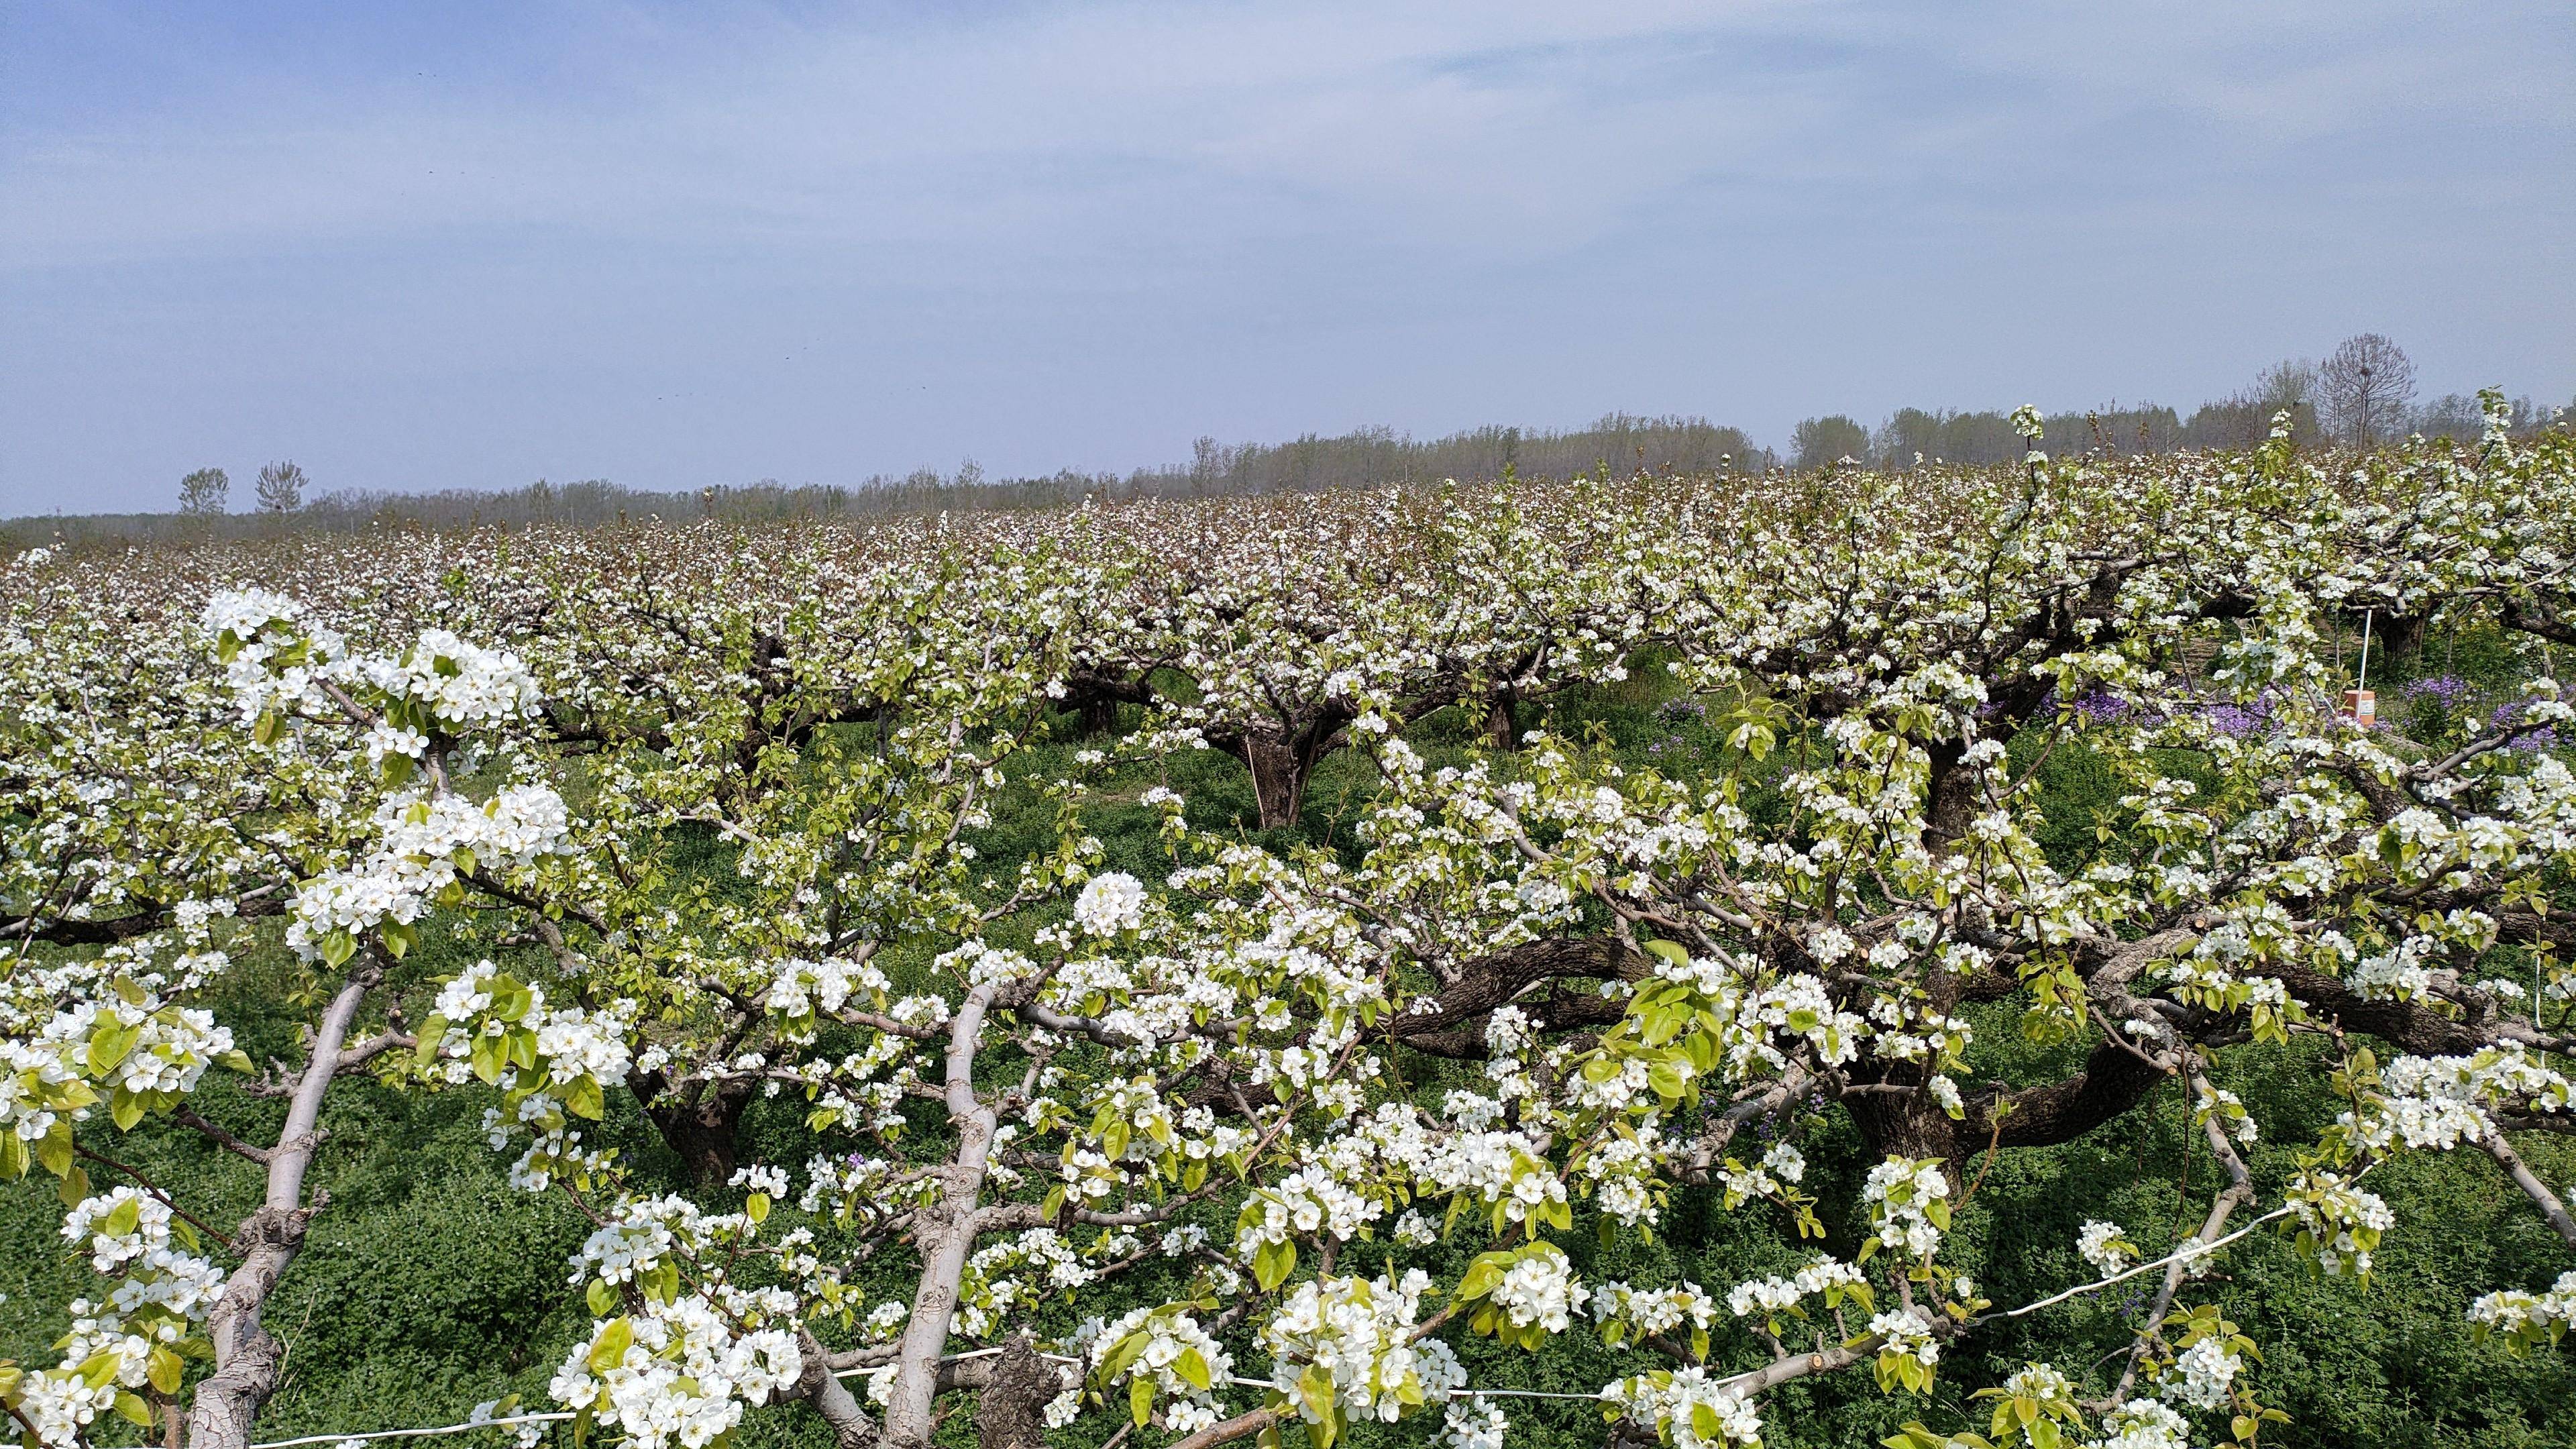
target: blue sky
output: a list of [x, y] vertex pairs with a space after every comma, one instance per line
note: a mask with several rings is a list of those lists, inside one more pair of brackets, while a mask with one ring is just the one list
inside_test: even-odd
[[2407, 346], [2428, 394], [2494, 384], [2564, 402], [2576, 386], [2576, 11], [2560, 0], [2435, 7], [2354, 1], [2241, 4], [984, 4], [476, 3], [66, 5], [0, 5], [0, 513], [167, 506], [182, 471], [225, 465], [241, 498], [261, 462], [291, 456], [324, 488], [513, 487], [541, 476], [672, 489], [761, 478], [836, 483], [974, 456], [992, 474], [1178, 461], [1196, 435], [1259, 441], [1380, 422], [1424, 436], [1489, 422], [1572, 426], [1608, 410], [1704, 413], [1779, 444], [1797, 418], [1826, 411], [2198, 400], [2364, 329]]

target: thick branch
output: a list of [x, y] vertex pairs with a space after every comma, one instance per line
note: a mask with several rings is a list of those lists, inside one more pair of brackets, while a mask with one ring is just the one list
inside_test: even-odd
[[[1437, 1011], [1397, 1015], [1383, 1025], [1388, 1040], [1437, 1056], [1455, 1059], [1485, 1059], [1490, 1053], [1479, 1020], [1536, 985], [1555, 980], [1635, 980], [1647, 974], [1645, 959], [1625, 950], [1613, 937], [1543, 940], [1459, 964], [1454, 979], [1436, 996]], [[1527, 1009], [1541, 1030], [1607, 1026], [1624, 1015], [1624, 1003], [1588, 991], [1553, 993], [1527, 1003]]]
[[2019, 1091], [2003, 1099], [2010, 1109], [2003, 1113], [1999, 1131], [1993, 1118], [1994, 1107], [1972, 1107], [1964, 1136], [1984, 1135], [2000, 1147], [2034, 1147], [2067, 1142], [2130, 1111], [2167, 1077], [2167, 1072], [2110, 1036], [2115, 1027], [2105, 1024], [2105, 1039], [2092, 1050], [2083, 1070], [2064, 1080]]
[[945, 1181], [939, 1202], [924, 1210], [917, 1232], [923, 1268], [900, 1346], [882, 1440], [885, 1449], [921, 1449], [935, 1428], [933, 1408], [939, 1386], [939, 1366], [955, 1308], [964, 1268], [977, 1234], [977, 1209], [992, 1140], [998, 1124], [995, 1112], [976, 1095], [971, 1077], [983, 1022], [999, 988], [990, 982], [969, 991], [951, 1024], [945, 1067], [945, 1104], [960, 1134], [955, 1158], [942, 1172]]
[[795, 1392], [810, 1402], [832, 1427], [837, 1449], [866, 1449], [876, 1441], [876, 1427], [849, 1388], [834, 1375], [831, 1354], [815, 1339], [809, 1329], [800, 1324], [798, 1334], [801, 1364]]
[[2486, 1151], [2512, 1178], [2516, 1184], [2540, 1209], [2552, 1227], [2570, 1247], [2576, 1247], [2576, 1218], [2550, 1188], [2527, 1166], [2507, 1141], [2502, 1130], [2498, 1128], [2487, 1132], [2481, 1144]]
[[278, 1384], [283, 1347], [260, 1323], [262, 1307], [300, 1248], [312, 1213], [320, 1207], [304, 1205], [303, 1180], [321, 1135], [317, 1130], [322, 1103], [337, 1072], [349, 1028], [367, 991], [381, 978], [370, 964], [354, 972], [332, 1000], [314, 1035], [307, 1064], [296, 1080], [286, 1121], [266, 1158], [267, 1177], [264, 1203], [245, 1220], [235, 1247], [244, 1256], [209, 1315], [216, 1369], [197, 1386], [188, 1420], [188, 1449], [247, 1449], [254, 1418]]

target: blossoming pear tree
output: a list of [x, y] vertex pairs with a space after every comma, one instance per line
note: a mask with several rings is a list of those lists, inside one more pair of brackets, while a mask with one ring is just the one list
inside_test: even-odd
[[[305, 1187], [335, 1092], [469, 1093], [516, 1187], [560, 1201], [588, 1230], [566, 1273], [589, 1326], [548, 1387], [577, 1430], [653, 1449], [726, 1444], [752, 1414], [815, 1415], [841, 1449], [925, 1446], [967, 1395], [980, 1442], [1339, 1443], [1361, 1426], [1472, 1449], [1507, 1443], [1519, 1404], [1458, 1351], [1614, 1359], [1579, 1395], [1613, 1442], [1758, 1447], [1784, 1383], [1845, 1372], [1917, 1403], [1979, 1332], [2132, 1279], [2150, 1300], [2105, 1363], [2032, 1363], [1974, 1391], [1972, 1421], [1908, 1424], [1895, 1446], [2254, 1444], [2282, 1416], [2208, 1276], [2250, 1232], [2276, 1233], [2324, 1274], [2364, 1279], [2398, 1222], [2370, 1175], [2403, 1153], [2472, 1150], [2576, 1252], [2576, 1217], [2516, 1143], [2568, 1130], [2575, 781], [2558, 740], [2576, 711], [2549, 663], [2576, 616], [2576, 446], [2496, 429], [2474, 450], [2095, 459], [2005, 469], [1589, 484], [1075, 514], [833, 535], [390, 539], [222, 561], [223, 582], [144, 559], [10, 564], [0, 787], [0, 1176], [52, 1184], [97, 1289], [74, 1304], [59, 1360], [0, 1367], [0, 1404], [31, 1447], [149, 1431], [204, 1449], [246, 1449], [285, 1352], [262, 1315], [328, 1202]], [[2171, 1084], [2219, 1173], [2181, 1239], [2097, 1217], [2067, 1246], [2087, 1275], [2028, 1301], [1996, 1302], [1954, 1260], [1955, 1221], [1998, 1156], [2074, 1142]], [[2362, 610], [2504, 630], [2535, 665], [2515, 704], [2436, 741], [2364, 728], [2338, 711], [2341, 625]], [[1647, 670], [1722, 721], [1722, 755], [1668, 770], [1512, 712], [1557, 690]], [[1116, 870], [1085, 822], [1107, 783], [1210, 745], [1247, 759], [1260, 834], [1222, 827], [1166, 783], [1133, 793], [1159, 824], [1159, 867]], [[1595, 1245], [1687, 1233], [1685, 1197], [1760, 1226], [1797, 1266], [1735, 1282], [1630, 1282], [1594, 1273]], [[202, 1135], [259, 1177], [258, 1207], [223, 1225], [119, 1154], [144, 1123]], [[2267, 1180], [2247, 1165], [2265, 1124], [2225, 1083], [2246, 1062], [2311, 1062], [2336, 1115]], [[254, 957], [289, 963], [305, 1028], [295, 1060], [253, 1063], [207, 1003]], [[2497, 1286], [2459, 1331], [2546, 1353], [2576, 1321], [2575, 1270], [2544, 1292]], [[2088, 849], [2049, 848], [2040, 763], [2080, 750], [2119, 781]], [[1332, 749], [1363, 756], [1373, 783], [1342, 850], [1293, 838], [1305, 776]], [[257, 1138], [198, 1108], [210, 1072], [286, 1103], [282, 1128]], [[1846, 1202], [1821, 1197], [1808, 1160], [1830, 1122], [1857, 1132], [1868, 1163]], [[1069, 760], [1031, 747], [1096, 699], [1145, 707]], [[737, 1125], [762, 1100], [802, 1105], [796, 1155], [747, 1154]], [[1478, 745], [1438, 754], [1416, 728], [1443, 708], [1468, 711]], [[615, 1145], [628, 1115], [674, 1150], [676, 1176]], [[1024, 824], [1014, 856], [988, 857], [1005, 797]], [[1979, 1057], [1980, 1031], [2054, 1049], [2011, 1059]], [[433, 938], [474, 960], [432, 970]]]

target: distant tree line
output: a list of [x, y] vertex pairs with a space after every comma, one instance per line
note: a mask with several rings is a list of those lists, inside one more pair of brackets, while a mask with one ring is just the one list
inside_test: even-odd
[[[317, 493], [298, 464], [273, 461], [256, 476], [254, 515], [229, 514], [230, 481], [223, 468], [198, 468], [179, 481], [177, 513], [32, 517], [0, 524], [0, 542], [155, 540], [307, 530], [352, 532], [383, 526], [440, 528], [541, 523], [573, 525], [715, 517], [744, 523], [1063, 507], [1088, 499], [1217, 498], [1505, 476], [1566, 477], [1600, 468], [1694, 473], [1828, 468], [1846, 460], [1897, 471], [1929, 463], [1988, 464], [2016, 461], [2026, 449], [2005, 411], [1929, 410], [1907, 406], [1873, 427], [1840, 413], [1799, 422], [1786, 456], [1755, 443], [1745, 431], [1698, 416], [1607, 414], [1586, 427], [1560, 431], [1489, 426], [1422, 441], [1381, 426], [1275, 444], [1226, 445], [1202, 436], [1188, 461], [1122, 473], [1064, 470], [1044, 477], [992, 477], [970, 458], [947, 474], [928, 467], [844, 485], [789, 485], [770, 479], [677, 492], [639, 490], [603, 480], [411, 494], [349, 487]], [[2285, 410], [2299, 445], [2370, 446], [2413, 434], [2474, 440], [2485, 427], [2476, 397], [2454, 393], [2417, 404], [2413, 366], [2402, 349], [2382, 335], [2349, 338], [2321, 361], [2289, 359], [2265, 369], [2238, 391], [2182, 414], [2170, 406], [2144, 404], [2048, 414], [2041, 446], [2058, 455], [2242, 448], [2261, 442]], [[2518, 433], [2545, 426], [2562, 413], [2525, 397], [2511, 404]]]
[[[2417, 433], [2429, 438], [2474, 439], [2483, 433], [2484, 419], [2475, 396], [2453, 393], [2417, 405], [2413, 366], [2403, 350], [2384, 336], [2364, 333], [2342, 343], [2322, 361], [2289, 359], [2265, 369], [2235, 394], [2202, 404], [2185, 416], [2172, 407], [2148, 404], [2048, 415], [2042, 447], [2059, 455], [2096, 451], [2127, 453], [2248, 447], [2266, 438], [2277, 413], [2289, 412], [2294, 438], [2303, 446], [2330, 444], [2366, 448]], [[2025, 450], [2005, 411], [1932, 411], [1904, 407], [1873, 429], [1843, 414], [1804, 419], [1793, 432], [1790, 466], [1805, 469], [1831, 466], [1846, 458], [1880, 468], [1903, 469], [1922, 463], [1990, 464], [2017, 460]], [[2527, 397], [2513, 401], [2511, 426], [2520, 433], [2546, 425], [2555, 411]]]
[[293, 463], [273, 464], [258, 477], [259, 514], [227, 515], [228, 478], [219, 468], [200, 469], [181, 480], [179, 513], [25, 518], [5, 526], [22, 543], [119, 539], [139, 542], [220, 534], [251, 536], [288, 529], [351, 532], [379, 526], [450, 527], [547, 523], [573, 526], [714, 517], [747, 523], [1073, 506], [1086, 499], [1215, 498], [1518, 475], [1563, 477], [1601, 467], [1694, 473], [1776, 468], [1781, 461], [1742, 430], [1695, 417], [1611, 414], [1582, 429], [1559, 431], [1490, 426], [1424, 442], [1378, 426], [1335, 437], [1310, 434], [1285, 444], [1224, 446], [1211, 437], [1197, 439], [1190, 462], [1124, 472], [1063, 470], [1045, 477], [993, 477], [970, 458], [948, 474], [926, 467], [904, 475], [873, 475], [854, 485], [787, 485], [772, 479], [679, 492], [643, 491], [600, 479], [558, 484], [544, 479], [513, 491], [454, 489], [422, 494], [346, 488], [305, 496], [310, 481]]

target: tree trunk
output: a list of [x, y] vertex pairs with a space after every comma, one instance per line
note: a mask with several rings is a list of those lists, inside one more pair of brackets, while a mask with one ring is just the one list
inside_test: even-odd
[[1294, 827], [1302, 816], [1303, 799], [1312, 762], [1305, 749], [1274, 734], [1247, 732], [1243, 741], [1243, 752], [1252, 776], [1260, 828], [1267, 830]]
[[832, 1373], [830, 1352], [815, 1338], [808, 1327], [800, 1323], [798, 1330], [801, 1365], [795, 1392], [812, 1404], [832, 1428], [836, 1449], [870, 1449], [877, 1441], [877, 1429], [848, 1387]]
[[742, 1114], [753, 1096], [748, 1083], [727, 1083], [706, 1093], [693, 1104], [679, 1101], [647, 1102], [646, 1113], [668, 1145], [680, 1156], [695, 1181], [704, 1186], [721, 1186], [730, 1179], [736, 1165], [737, 1131]]
[[2378, 618], [2378, 636], [2388, 660], [2409, 659], [2419, 656], [2424, 646], [2429, 620], [2427, 616], [2391, 613]]
[[1846, 1098], [1844, 1102], [1862, 1133], [1873, 1161], [1895, 1153], [1916, 1158], [1939, 1158], [1955, 1180], [1961, 1147], [1955, 1124], [1927, 1092], [1900, 1094], [1867, 1093]]
[[[1961, 1143], [1956, 1124], [1927, 1091], [1904, 1093], [1864, 1093], [1845, 1099], [1873, 1159], [1893, 1154], [1941, 1160], [1955, 1192], [1961, 1182]], [[1935, 741], [1926, 746], [1930, 764], [1925, 813], [1924, 846], [1936, 855], [1949, 855], [1975, 816], [1978, 771], [1964, 764], [1965, 746], [1957, 741]], [[1965, 982], [1954, 972], [1935, 972], [1926, 984], [1932, 1008], [1946, 1013], [1957, 1007]], [[1855, 1080], [1871, 1084], [1922, 1081], [1923, 1068], [1899, 1061], [1874, 1070], [1854, 1071]]]
[[1045, 1449], [1044, 1407], [1063, 1389], [1063, 1378], [1054, 1367], [1038, 1356], [1030, 1339], [1024, 1335], [1012, 1340], [995, 1362], [990, 1377], [977, 1402], [975, 1416], [978, 1432], [978, 1449]]
[[1514, 692], [1507, 688], [1496, 690], [1490, 700], [1487, 725], [1490, 748], [1498, 752], [1514, 752], [1519, 747], [1519, 732], [1516, 717]]
[[1096, 737], [1114, 734], [1117, 727], [1118, 700], [1104, 693], [1095, 691], [1086, 691], [1079, 697], [1080, 727], [1084, 737]]

